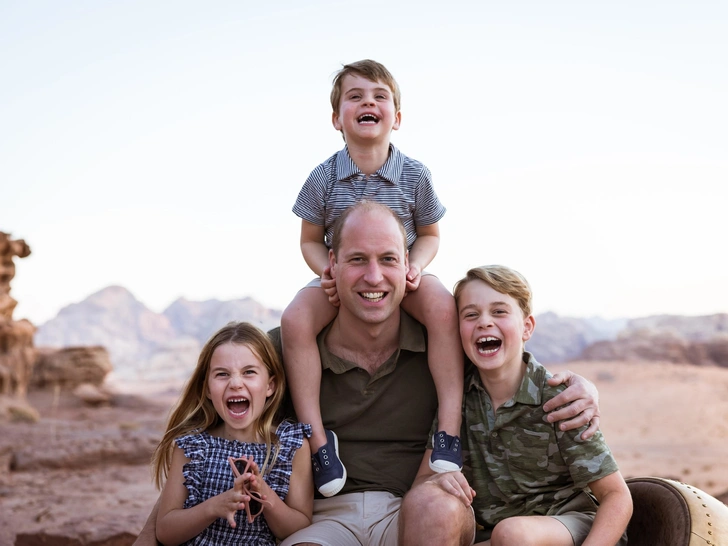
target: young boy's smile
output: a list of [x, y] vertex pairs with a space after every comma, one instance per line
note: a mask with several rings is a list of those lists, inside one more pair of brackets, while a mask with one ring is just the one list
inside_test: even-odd
[[333, 113], [332, 121], [335, 128], [343, 132], [345, 139], [348, 143], [359, 140], [366, 141], [385, 139], [388, 141], [391, 131], [399, 128], [401, 117], [401, 113], [395, 110], [393, 94], [390, 88], [381, 81], [373, 82], [356, 74], [347, 74], [342, 81], [342, 92], [338, 111]]
[[458, 298], [459, 318], [461, 341], [467, 357], [483, 372], [506, 367], [519, 370], [522, 359], [523, 343], [530, 338], [536, 322], [531, 314], [525, 318], [517, 302], [512, 296], [500, 293], [481, 280], [471, 280], [464, 286]]

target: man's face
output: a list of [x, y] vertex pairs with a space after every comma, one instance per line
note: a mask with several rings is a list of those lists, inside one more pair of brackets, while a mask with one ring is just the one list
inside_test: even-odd
[[336, 281], [337, 291], [341, 302], [340, 313], [348, 313], [369, 324], [379, 324], [390, 318], [397, 311], [405, 293], [406, 275], [408, 264], [403, 236], [396, 220], [383, 210], [358, 210], [350, 215], [343, 228], [337, 256], [330, 252], [332, 276]]

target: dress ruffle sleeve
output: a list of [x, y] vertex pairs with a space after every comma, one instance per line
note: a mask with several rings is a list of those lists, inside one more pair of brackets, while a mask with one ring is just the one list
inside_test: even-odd
[[205, 474], [205, 462], [207, 446], [205, 438], [199, 434], [192, 434], [175, 439], [177, 445], [183, 450], [185, 455], [190, 461], [183, 466], [183, 470], [184, 484], [188, 490], [189, 494], [184, 504], [184, 508], [192, 507], [204, 501], [205, 499], [202, 494], [203, 481]]

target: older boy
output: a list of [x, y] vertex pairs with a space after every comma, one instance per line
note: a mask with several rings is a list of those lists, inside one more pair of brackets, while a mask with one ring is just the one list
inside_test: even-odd
[[546, 382], [551, 376], [523, 346], [535, 329], [535, 320], [531, 312], [531, 290], [527, 282], [518, 272], [503, 266], [486, 266], [472, 269], [456, 285], [454, 291], [459, 313], [461, 343], [472, 364], [466, 373], [463, 428], [466, 475], [475, 493], [472, 504], [477, 522], [485, 528], [478, 539], [491, 539], [478, 544], [494, 544], [605, 545], [626, 544], [626, 528], [633, 510], [630, 493], [600, 432], [586, 443], [580, 437], [581, 429], [564, 432], [548, 422], [542, 404], [564, 390], [562, 386], [552, 387]]
[[[390, 143], [390, 133], [399, 128], [401, 120], [399, 87], [387, 69], [376, 61], [365, 60], [347, 65], [336, 75], [331, 93], [332, 123], [342, 134], [347, 146], [313, 171], [301, 190], [293, 210], [302, 219], [301, 246], [304, 259], [319, 278], [300, 291], [284, 312], [281, 322], [281, 335], [286, 372], [298, 420], [312, 425], [311, 443], [315, 485], [322, 495], [328, 497], [337, 494], [346, 482], [346, 471], [338, 456], [338, 439], [333, 431], [325, 430], [322, 423], [320, 401], [321, 361], [315, 338], [336, 315], [339, 295], [329, 273], [328, 265], [333, 223], [346, 208], [363, 199], [374, 200], [392, 208], [405, 225], [409, 255], [407, 285], [408, 295], [402, 303], [404, 309], [426, 327], [428, 335], [428, 365], [437, 391], [440, 431], [436, 432], [430, 467], [437, 472], [461, 470], [460, 433], [463, 367], [462, 352], [458, 341], [456, 309], [451, 295], [435, 276], [422, 273], [436, 255], [439, 244], [439, 221], [446, 211], [433, 189], [429, 170], [422, 164], [404, 155]], [[379, 292], [361, 292], [360, 297], [374, 306], [384, 295]]]

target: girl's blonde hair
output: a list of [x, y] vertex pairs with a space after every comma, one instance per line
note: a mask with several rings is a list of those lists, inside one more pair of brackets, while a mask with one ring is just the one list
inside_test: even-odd
[[[274, 381], [275, 387], [273, 394], [267, 398], [263, 411], [256, 424], [256, 433], [267, 444], [266, 459], [260, 473], [264, 474], [271, 461], [275, 460], [279, 446], [277, 437], [274, 432], [274, 423], [279, 418], [277, 414], [282, 405], [285, 389], [285, 381], [284, 370], [278, 354], [268, 336], [258, 328], [248, 323], [240, 322], [231, 322], [214, 334], [203, 347], [195, 369], [186, 384], [179, 400], [171, 412], [163, 438], [153, 453], [152, 466], [155, 484], [160, 490], [168, 476], [176, 438], [197, 431], [203, 431], [223, 423], [208, 396], [208, 374], [213, 353], [220, 346], [228, 343], [248, 346], [267, 369], [270, 379]], [[276, 447], [271, 458], [272, 446]]]

